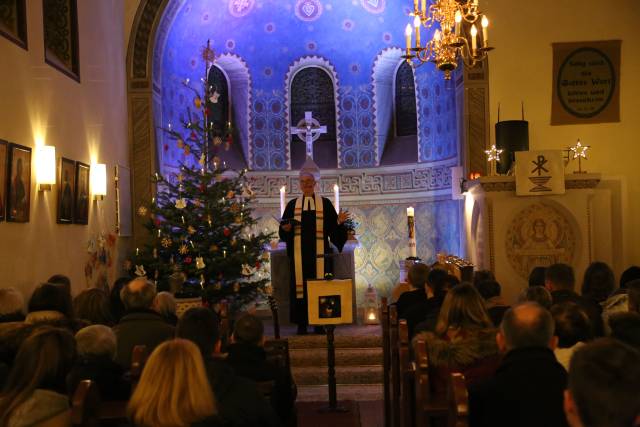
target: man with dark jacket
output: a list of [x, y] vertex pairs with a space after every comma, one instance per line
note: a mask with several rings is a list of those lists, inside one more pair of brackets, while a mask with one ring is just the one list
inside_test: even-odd
[[176, 331], [176, 337], [187, 339], [195, 343], [200, 349], [211, 386], [218, 405], [219, 415], [225, 426], [238, 427], [272, 427], [281, 425], [280, 421], [270, 405], [257, 390], [255, 382], [236, 375], [232, 367], [219, 355], [221, 342], [220, 341], [218, 319], [213, 311], [205, 307], [196, 307], [186, 311], [179, 320]]
[[290, 371], [266, 359], [267, 355], [263, 347], [264, 343], [264, 327], [261, 320], [254, 316], [248, 314], [243, 316], [235, 322], [234, 331], [231, 338], [232, 342], [228, 349], [227, 361], [232, 367], [237, 375], [244, 377], [257, 382], [274, 381], [274, 387], [271, 402], [281, 420], [288, 420], [295, 415], [293, 411], [295, 400], [295, 392], [293, 380]]
[[400, 318], [404, 318], [405, 312], [413, 306], [421, 304], [427, 301], [428, 297], [427, 292], [425, 288], [430, 270], [428, 266], [421, 263], [415, 263], [410, 268], [407, 275], [407, 280], [412, 289], [401, 294], [396, 302], [398, 317]]
[[574, 302], [583, 308], [587, 314], [591, 323], [594, 338], [604, 334], [604, 327], [602, 317], [602, 308], [596, 303], [581, 296], [575, 292], [575, 278], [573, 268], [567, 264], [558, 263], [550, 266], [546, 269], [545, 286], [551, 293], [553, 305], [560, 304], [567, 302]]
[[553, 320], [549, 312], [535, 303], [527, 302], [513, 307], [506, 312], [496, 339], [500, 350], [505, 354], [503, 360], [494, 377], [470, 388], [469, 393], [470, 427], [510, 427], [514, 426], [527, 427], [563, 427], [567, 425], [563, 410], [563, 393], [567, 383], [567, 372], [556, 360], [553, 352], [558, 340], [553, 334], [554, 329]]
[[433, 331], [435, 327], [436, 321], [447, 292], [448, 282], [450, 277], [445, 270], [434, 268], [428, 274], [426, 285], [426, 292], [427, 298], [421, 303], [409, 307], [403, 315], [398, 317], [407, 319], [408, 330], [411, 338], [418, 331]]
[[131, 357], [134, 346], [139, 345], [146, 345], [148, 355], [160, 344], [165, 341], [173, 338], [175, 329], [166, 323], [163, 317], [152, 308], [156, 295], [156, 289], [154, 284], [145, 278], [136, 278], [123, 287], [120, 295], [126, 311], [124, 315], [113, 329], [117, 339], [117, 345], [116, 362], [127, 370], [131, 365]]

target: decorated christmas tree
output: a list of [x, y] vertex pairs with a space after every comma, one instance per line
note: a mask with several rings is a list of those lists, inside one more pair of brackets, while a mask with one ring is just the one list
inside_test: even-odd
[[[170, 125], [163, 130], [185, 155], [176, 172], [165, 175], [157, 174], [152, 178], [157, 188], [156, 196], [147, 205], [138, 207], [138, 215], [149, 218], [145, 225], [149, 232], [148, 242], [144, 248], [137, 248], [131, 264], [131, 274], [148, 277], [157, 282], [159, 289], [172, 290], [185, 295], [200, 295], [212, 305], [225, 299], [233, 310], [256, 300], [267, 281], [264, 264], [269, 255], [263, 250], [271, 235], [255, 231], [256, 220], [252, 216], [252, 204], [253, 194], [246, 178], [246, 170], [236, 171], [227, 168], [217, 155], [218, 150], [228, 149], [231, 132], [230, 123], [222, 128], [212, 118], [218, 98], [214, 88], [209, 85], [205, 75], [201, 91], [191, 86], [188, 79], [182, 83], [193, 92], [193, 107], [188, 109], [179, 129]], [[208, 44], [202, 53], [208, 71], [214, 60], [214, 54]], [[228, 143], [222, 144], [224, 138]]]

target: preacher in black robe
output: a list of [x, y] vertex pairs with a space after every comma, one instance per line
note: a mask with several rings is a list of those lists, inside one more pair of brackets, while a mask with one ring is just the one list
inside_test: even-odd
[[[307, 299], [307, 291], [306, 280], [315, 279], [319, 276], [316, 271], [316, 215], [315, 204], [303, 199], [300, 221], [301, 225], [301, 256], [303, 275], [303, 299], [296, 296], [294, 227], [282, 227], [295, 217], [294, 211], [297, 199], [293, 199], [287, 205], [282, 216], [282, 222], [278, 232], [282, 241], [286, 242], [290, 266], [290, 322], [298, 324], [298, 333], [304, 333], [308, 324]], [[323, 213], [324, 255], [331, 255], [333, 251], [329, 241], [341, 252], [347, 238], [347, 229], [342, 223], [349, 217], [348, 213], [342, 212], [339, 216], [329, 199], [322, 197]], [[305, 199], [315, 199], [313, 192], [315, 182], [319, 180], [319, 170], [309, 157], [300, 172], [301, 188]], [[325, 274], [333, 272], [332, 257], [325, 257]]]

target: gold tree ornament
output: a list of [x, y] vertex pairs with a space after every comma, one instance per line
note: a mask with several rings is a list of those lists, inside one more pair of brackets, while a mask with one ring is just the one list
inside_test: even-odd
[[586, 151], [591, 147], [587, 145], [582, 145], [582, 144], [579, 138], [575, 146], [569, 147], [570, 156], [570, 160], [578, 160], [578, 171], [574, 171], [574, 173], [586, 173], [586, 171], [583, 171], [581, 167], [581, 159], [587, 159]]
[[147, 215], [148, 211], [148, 209], [144, 206], [140, 206], [137, 211], [137, 212], [139, 216], [144, 217]]
[[188, 252], [188, 248], [186, 244], [182, 244], [179, 249], [179, 253], [182, 255], [186, 255]]
[[490, 171], [489, 176], [496, 176], [496, 162], [500, 160], [500, 156], [504, 150], [498, 149], [493, 144], [489, 150], [485, 150], [485, 154], [487, 155], [487, 160], [490, 164]]
[[193, 235], [196, 231], [196, 230], [193, 226], [189, 226], [187, 229], [188, 234]]
[[171, 238], [165, 237], [161, 240], [161, 244], [164, 248], [168, 248], [171, 246], [172, 242]]
[[201, 109], [202, 105], [202, 101], [200, 97], [199, 96], [195, 96], [193, 102], [196, 109]]

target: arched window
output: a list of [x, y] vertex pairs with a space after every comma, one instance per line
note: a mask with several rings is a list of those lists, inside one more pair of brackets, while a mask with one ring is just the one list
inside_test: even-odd
[[[221, 69], [214, 65], [210, 68], [208, 76], [208, 83], [211, 87], [210, 92], [216, 102], [211, 99], [207, 100], [207, 106], [209, 110], [209, 120], [213, 125], [213, 137], [218, 136], [222, 138], [222, 142], [218, 144], [214, 144], [212, 148], [213, 155], [217, 156], [230, 167], [238, 170], [246, 167], [247, 163], [242, 150], [240, 138], [234, 122], [233, 116], [230, 104], [230, 89], [227, 77]], [[232, 135], [232, 142], [230, 145], [226, 138], [228, 122], [230, 122], [233, 130]]]
[[[310, 111], [314, 119], [318, 120], [319, 124], [327, 127], [327, 133], [321, 135], [314, 143], [314, 160], [321, 168], [337, 168], [336, 118], [335, 95], [333, 82], [329, 74], [319, 67], [307, 67], [296, 73], [291, 84], [291, 108], [290, 115], [292, 128], [297, 126], [298, 122], [305, 117], [305, 112]], [[304, 162], [306, 148], [305, 143], [296, 135], [291, 134], [291, 161], [292, 169], [299, 169]]]
[[396, 136], [404, 136], [417, 135], [417, 127], [416, 104], [415, 87], [413, 69], [406, 61], [402, 61], [401, 65], [398, 67], [395, 78], [395, 110]]
[[227, 122], [232, 120], [229, 114], [229, 89], [226, 77], [222, 71], [217, 66], [212, 66], [209, 71], [208, 80], [211, 94], [217, 93], [219, 95], [215, 103], [208, 99], [208, 105], [210, 113], [209, 116], [210, 122], [213, 122], [214, 129], [221, 130], [226, 129]]

